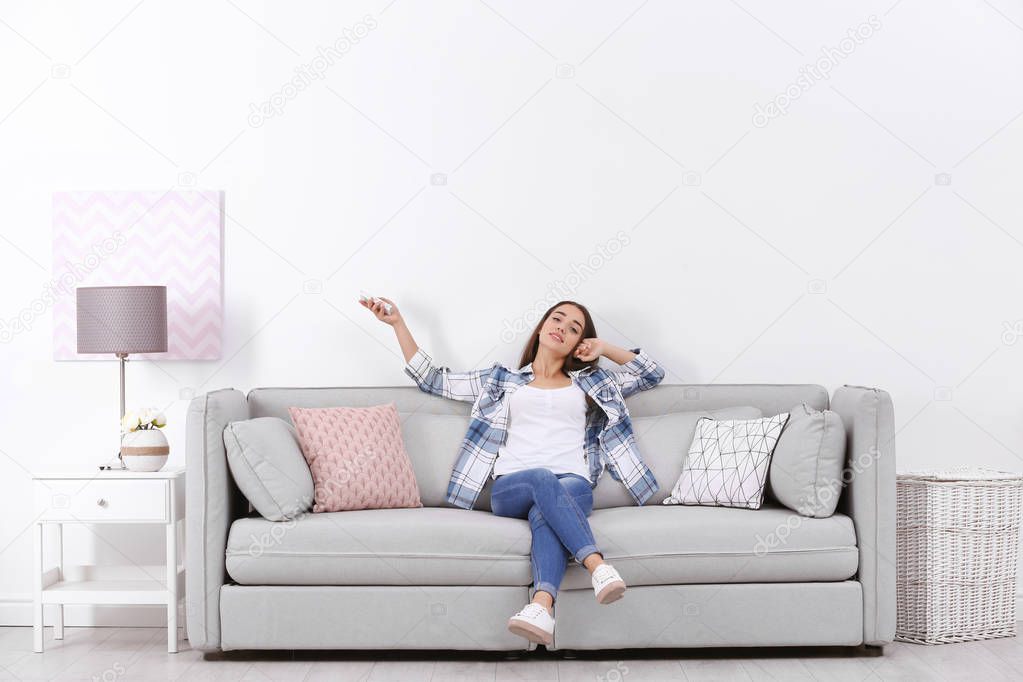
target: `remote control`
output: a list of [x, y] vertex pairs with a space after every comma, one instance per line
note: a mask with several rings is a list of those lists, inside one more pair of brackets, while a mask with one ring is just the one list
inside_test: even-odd
[[381, 301], [379, 298], [375, 297], [368, 296], [365, 291], [360, 291], [360, 301], [371, 301], [374, 303], [383, 303], [386, 314], [390, 315], [392, 310], [391, 304]]

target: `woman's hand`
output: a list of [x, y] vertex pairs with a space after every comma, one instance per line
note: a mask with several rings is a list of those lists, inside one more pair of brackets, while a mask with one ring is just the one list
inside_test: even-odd
[[576, 347], [573, 352], [574, 357], [585, 362], [592, 361], [604, 355], [605, 343], [598, 338], [588, 338], [581, 341]]
[[[392, 326], [402, 320], [401, 315], [396, 304], [388, 298], [382, 297], [376, 297], [380, 300], [375, 303], [371, 300], [361, 301], [360, 299], [360, 304], [371, 310], [378, 319]], [[384, 302], [391, 304], [391, 313], [387, 314], [384, 306]]]

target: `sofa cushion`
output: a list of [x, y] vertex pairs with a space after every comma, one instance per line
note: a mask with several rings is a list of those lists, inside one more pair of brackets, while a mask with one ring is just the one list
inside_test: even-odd
[[[461, 442], [465, 437], [471, 421], [470, 415], [452, 415], [419, 412], [402, 415], [402, 435], [419, 484], [423, 506], [455, 508], [445, 500], [451, 471], [455, 465]], [[721, 419], [750, 419], [762, 416], [761, 410], [750, 405], [709, 410], [671, 412], [661, 415], [633, 418], [633, 430], [639, 452], [661, 486], [646, 504], [658, 504], [669, 495], [672, 483], [678, 479], [699, 417], [710, 417]], [[612, 477], [610, 471], [605, 471], [594, 491], [594, 509], [622, 506], [635, 506], [635, 502], [623, 485]], [[490, 498], [493, 479], [487, 482], [477, 500], [473, 510], [491, 511]]]
[[[613, 564], [628, 585], [712, 583], [840, 581], [851, 577], [857, 572], [858, 552], [852, 519], [840, 513], [823, 519], [804, 517], [776, 503], [765, 503], [760, 509], [675, 505], [624, 507], [593, 511], [589, 519], [597, 543], [609, 563]], [[592, 589], [589, 573], [577, 563], [570, 562], [561, 589]]]
[[532, 531], [526, 520], [495, 516], [489, 512], [449, 508], [424, 507], [365, 510], [311, 514], [291, 522], [271, 522], [255, 516], [239, 519], [232, 524], [228, 539], [226, 563], [228, 574], [239, 584], [324, 585], [384, 584], [389, 585], [529, 585], [531, 581], [530, 552]]
[[845, 461], [846, 434], [840, 415], [832, 410], [815, 410], [804, 402], [790, 409], [790, 417], [779, 438], [769, 467], [768, 484], [774, 497], [787, 507], [807, 516], [828, 517], [836, 508], [843, 484], [842, 472]]
[[[754, 419], [762, 416], [761, 410], [751, 406], [709, 410], [674, 412], [653, 416], [631, 418], [638, 451], [659, 484], [658, 490], [647, 500], [646, 505], [660, 504], [669, 496], [673, 484], [679, 479], [699, 419], [705, 417], [716, 419]], [[604, 472], [594, 490], [594, 509], [627, 506], [635, 506], [635, 501], [621, 483], [613, 478], [609, 470]]]
[[285, 521], [310, 511], [313, 500], [313, 480], [300, 447], [296, 430], [290, 423], [275, 417], [259, 417], [230, 423], [224, 428], [223, 436], [228, 464], [236, 484], [257, 511], [270, 521]]
[[[532, 538], [528, 521], [475, 510], [424, 507], [312, 514], [293, 521], [271, 522], [256, 516], [237, 520], [231, 527], [227, 548], [227, 572], [237, 583], [252, 585], [531, 585], [532, 577], [529, 556]], [[856, 572], [858, 556], [851, 519], [839, 513], [822, 520], [800, 516], [779, 505], [766, 505], [757, 510], [710, 507], [670, 506], [619, 507], [593, 511], [589, 519], [598, 545], [629, 585], [740, 582], [844, 581]], [[591, 589], [588, 571], [572, 561], [562, 584], [562, 589]]]
[[[446, 501], [448, 484], [459, 453], [461, 444], [467, 433], [471, 422], [470, 415], [435, 414], [417, 412], [408, 414], [399, 413], [402, 419], [401, 430], [408, 455], [414, 469], [423, 505], [429, 507], [457, 508]], [[474, 510], [490, 511], [490, 485], [486, 485], [477, 500]]]

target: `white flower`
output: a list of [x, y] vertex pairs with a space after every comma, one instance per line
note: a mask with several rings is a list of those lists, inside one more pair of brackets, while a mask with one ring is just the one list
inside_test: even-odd
[[158, 427], [163, 427], [167, 423], [165, 414], [162, 412], [158, 412], [153, 420], [153, 424]]
[[122, 430], [126, 432], [136, 430], [141, 423], [139, 415], [134, 411], [126, 411], [126, 412], [121, 421]]
[[153, 427], [155, 424], [155, 420], [159, 413], [159, 411], [154, 407], [146, 407], [140, 420], [142, 424], [148, 427]]

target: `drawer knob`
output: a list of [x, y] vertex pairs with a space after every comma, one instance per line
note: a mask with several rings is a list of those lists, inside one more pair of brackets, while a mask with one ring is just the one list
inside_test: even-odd
[[105, 508], [108, 504], [107, 500], [104, 498], [99, 498], [96, 503], [99, 507], [103, 507]]

